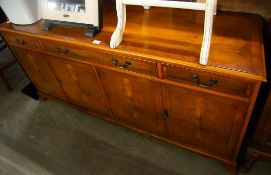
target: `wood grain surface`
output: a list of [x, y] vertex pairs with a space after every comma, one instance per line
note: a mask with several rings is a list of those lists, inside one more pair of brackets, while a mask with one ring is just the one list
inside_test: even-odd
[[[117, 49], [110, 49], [109, 44], [110, 38], [116, 26], [117, 19], [114, 4], [104, 2], [104, 28], [98, 35], [91, 39], [85, 37], [85, 29], [76, 27], [60, 26], [54, 27], [50, 32], [42, 30], [43, 21], [42, 20], [32, 25], [23, 26], [4, 23], [0, 27], [2, 31], [16, 32], [47, 39], [50, 38], [68, 43], [100, 49], [104, 51], [126, 54], [142, 57], [145, 59], [152, 59], [186, 65], [198, 69], [203, 69], [214, 72], [217, 72], [264, 81], [266, 77], [263, 48], [261, 22], [260, 18], [256, 15], [227, 12], [222, 12], [218, 13], [214, 20], [214, 24], [209, 61], [207, 66], [199, 65], [199, 57], [203, 31], [204, 13], [199, 11], [163, 8], [152, 8], [149, 10], [145, 10], [140, 6], [128, 6], [127, 11], [127, 23], [122, 44]], [[98, 40], [102, 41], [100, 45], [91, 44], [93, 40]]]
[[[109, 43], [112, 33], [116, 26], [116, 15], [114, 3], [105, 3], [104, 28], [96, 37], [90, 38], [84, 37], [85, 29], [76, 27], [64, 26], [56, 26], [50, 32], [42, 30], [43, 20], [31, 25], [22, 26], [5, 23], [0, 25], [0, 30], [10, 47], [15, 53], [25, 70], [38, 89], [40, 96], [52, 99], [59, 99], [89, 112], [95, 116], [100, 116], [110, 121], [152, 136], [195, 152], [221, 161], [228, 170], [236, 171], [239, 152], [262, 81], [266, 81], [265, 64], [262, 37], [261, 18], [257, 15], [229, 12], [219, 12], [215, 19], [209, 64], [205, 66], [199, 65], [199, 54], [202, 37], [204, 12], [190, 10], [159, 8], [152, 8], [146, 11], [140, 6], [128, 6], [127, 11], [127, 24], [122, 44], [116, 49], [110, 49]], [[101, 40], [101, 45], [92, 44], [93, 40]], [[215, 84], [210, 84], [212, 79], [218, 80]], [[194, 74], [198, 77], [200, 81], [195, 81]]]

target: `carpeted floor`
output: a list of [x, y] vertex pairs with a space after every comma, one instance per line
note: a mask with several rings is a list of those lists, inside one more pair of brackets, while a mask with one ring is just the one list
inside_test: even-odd
[[[51, 101], [42, 102], [33, 100], [19, 91], [29, 82], [18, 64], [8, 70], [6, 73], [14, 89], [12, 92], [8, 92], [0, 81], [0, 175], [224, 175], [228, 174], [224, 170], [221, 164], [216, 161], [208, 159], [176, 147], [136, 133], [124, 128], [99, 119], [94, 118], [67, 105]], [[248, 175], [271, 175], [271, 163], [257, 162]], [[2, 59], [7, 59], [13, 57], [7, 49], [0, 53], [0, 66]]]

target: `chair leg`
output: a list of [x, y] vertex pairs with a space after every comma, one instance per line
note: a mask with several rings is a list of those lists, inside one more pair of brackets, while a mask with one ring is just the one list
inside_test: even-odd
[[3, 72], [0, 72], [0, 77], [5, 85], [8, 91], [12, 91], [12, 88], [5, 76]]

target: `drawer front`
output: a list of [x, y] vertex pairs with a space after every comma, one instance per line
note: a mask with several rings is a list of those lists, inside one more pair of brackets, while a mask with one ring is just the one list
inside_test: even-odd
[[3, 34], [5, 38], [10, 45], [23, 47], [26, 48], [31, 48], [37, 50], [35, 49], [40, 49], [40, 47], [38, 43], [37, 39], [30, 37], [22, 35], [10, 33], [5, 33]]
[[139, 73], [146, 74], [153, 76], [156, 76], [156, 62], [154, 61], [149, 61], [141, 60], [140, 58], [132, 57], [125, 55], [121, 54], [117, 54], [101, 51], [103, 50], [88, 48], [90, 47], [80, 46], [76, 46], [72, 44], [69, 44], [60, 42], [44, 40], [40, 40], [42, 45], [42, 46], [46, 52], [60, 56], [62, 56], [80, 60], [84, 61], [88, 61], [93, 63], [105, 65], [122, 69]]
[[200, 87], [214, 90], [227, 93], [229, 94], [241, 96], [248, 97], [251, 95], [252, 91], [252, 84], [251, 83], [239, 80], [213, 75], [205, 73], [202, 73], [184, 68], [167, 65], [163, 65], [163, 78], [165, 79], [186, 83]]

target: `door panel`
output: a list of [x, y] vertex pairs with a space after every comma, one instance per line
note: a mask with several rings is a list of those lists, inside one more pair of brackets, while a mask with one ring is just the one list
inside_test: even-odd
[[103, 94], [95, 71], [93, 66], [86, 64], [55, 57], [49, 55], [50, 64], [56, 75], [61, 82], [63, 88], [70, 102], [74, 104], [85, 108], [90, 110], [90, 111], [98, 113], [108, 117], [111, 116], [105, 98]]
[[60, 85], [54, 74], [51, 69], [48, 63], [48, 61], [45, 55], [40, 53], [27, 50], [19, 48], [13, 48], [17, 54], [15, 55], [19, 55], [18, 59], [26, 72], [38, 90], [48, 95], [64, 100], [66, 100], [66, 98]]
[[97, 69], [99, 73], [101, 80], [102, 85], [109, 100], [115, 117], [121, 121], [133, 127], [139, 128], [152, 133], [160, 134], [163, 130], [163, 126], [161, 120], [161, 116], [158, 111], [162, 104], [161, 95], [161, 89], [159, 83], [129, 75], [104, 69]]
[[234, 100], [224, 98], [179, 87], [171, 85], [163, 84], [162, 89], [164, 108], [168, 110], [169, 117], [166, 120], [166, 129], [167, 137], [181, 143], [197, 147], [207, 151], [215, 153], [229, 157], [233, 156], [236, 145], [243, 125], [245, 114], [248, 104]]

